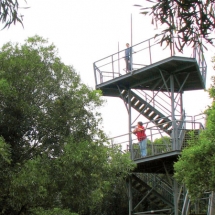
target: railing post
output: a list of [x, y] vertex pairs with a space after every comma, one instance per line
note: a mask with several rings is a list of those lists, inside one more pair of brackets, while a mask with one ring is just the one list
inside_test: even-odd
[[100, 73], [100, 83], [103, 83], [103, 76], [101, 72]]
[[111, 56], [112, 60], [112, 67], [113, 79], [114, 77], [114, 68], [113, 55]]
[[154, 150], [154, 145], [152, 141], [151, 146], [152, 156], [155, 155]]
[[152, 64], [151, 49], [150, 40], [149, 38], [149, 52], [150, 60], [150, 64]]
[[198, 59], [198, 63], [200, 67], [200, 48], [199, 46]]
[[[202, 54], [201, 67], [202, 67], [201, 72], [202, 77], [203, 77], [204, 71], [204, 58], [202, 48], [201, 46], [201, 56]], [[204, 79], [205, 79], [205, 78], [204, 77]], [[204, 82], [205, 82], [205, 81], [204, 80]]]
[[132, 136], [131, 129], [132, 131], [131, 124], [131, 91], [129, 88], [128, 93], [128, 111], [129, 125], [129, 145], [131, 156], [131, 160], [135, 159], [134, 158], [134, 156], [132, 144]]
[[96, 72], [96, 68], [95, 63], [93, 63], [93, 67], [95, 80], [95, 84], [97, 85], [97, 79]]
[[118, 72], [120, 77], [120, 61], [119, 58], [120, 60], [119, 51], [119, 41], [118, 44]]
[[156, 154], [155, 153], [154, 151], [153, 138], [152, 130], [150, 128], [150, 137], [151, 143], [152, 155]]
[[193, 49], [193, 58], [197, 59], [196, 58], [196, 48], [197, 50], [196, 45]]
[[132, 72], [133, 68], [133, 55], [131, 50], [130, 57], [130, 69]]

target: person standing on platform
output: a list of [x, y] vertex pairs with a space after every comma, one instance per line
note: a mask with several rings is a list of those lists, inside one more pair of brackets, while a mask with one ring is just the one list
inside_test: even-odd
[[126, 69], [126, 73], [130, 72], [131, 70], [131, 61], [132, 49], [129, 44], [130, 43], [126, 43], [127, 50], [126, 48], [125, 51], [125, 57]]
[[142, 122], [138, 122], [137, 125], [138, 126], [134, 129], [132, 133], [136, 135], [139, 142], [140, 149], [141, 155], [142, 157], [146, 157], [147, 155], [147, 137], [145, 133], [145, 129], [146, 130], [143, 126], [143, 123]]

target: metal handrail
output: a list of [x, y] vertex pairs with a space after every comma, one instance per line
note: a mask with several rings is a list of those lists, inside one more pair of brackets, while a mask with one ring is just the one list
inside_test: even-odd
[[[135, 70], [137, 68], [133, 68], [133, 64], [135, 66], [141, 65], [142, 68], [144, 64], [145, 65], [150, 65], [167, 57], [165, 56], [169, 56], [168, 57], [175, 55], [173, 56], [181, 55], [181, 53], [175, 54], [175, 50], [172, 51], [168, 49], [164, 49], [160, 46], [159, 39], [157, 40], [153, 37], [132, 46], [133, 51], [132, 55], [132, 63], [131, 67]], [[120, 62], [124, 61], [125, 55], [125, 53], [124, 53], [126, 49], [124, 49], [120, 51], [94, 62], [94, 70], [96, 82], [96, 84], [100, 84], [108, 80], [103, 79], [100, 78], [100, 76], [103, 75], [103, 67], [106, 72], [108, 72], [106, 71], [113, 73], [112, 79], [113, 78], [115, 78], [119, 76], [124, 73], [123, 68], [119, 66]], [[202, 48], [200, 47], [194, 47], [191, 51], [191, 47], [188, 51], [193, 54], [188, 54], [188, 57], [192, 56], [192, 58], [195, 58], [199, 66], [202, 77], [205, 83], [207, 65], [204, 57]], [[153, 55], [154, 59], [152, 59], [152, 53], [155, 49], [156, 47], [156, 52], [161, 52], [165, 54], [159, 55]], [[163, 35], [162, 34], [155, 37], [158, 38]], [[107, 79], [110, 80], [111, 76]], [[145, 63], [146, 60], [149, 63]], [[149, 53], [148, 55], [148, 51], [149, 49]], [[133, 58], [137, 58], [134, 60]], [[160, 48], [158, 46], [159, 44]], [[137, 49], [139, 50], [134, 50]]]
[[[176, 137], [179, 141], [175, 148], [173, 146], [173, 140], [169, 134], [169, 136], [161, 130], [156, 126], [151, 126], [147, 128], [146, 132], [146, 134], [148, 130], [150, 132], [149, 136], [147, 133], [148, 144], [147, 142], [147, 152], [148, 150], [147, 157], [161, 154], [166, 153], [177, 150], [182, 150], [182, 148], [186, 146], [186, 144], [189, 139], [190, 138], [186, 136], [186, 140], [184, 140], [185, 136], [185, 131], [189, 130], [193, 130], [194, 127], [198, 127], [193, 125], [194, 123], [198, 125], [199, 123], [198, 128], [202, 128], [203, 130], [202, 123], [200, 122], [195, 122], [187, 120], [183, 120], [185, 119], [183, 117], [182, 120], [177, 120], [178, 127], [176, 128], [178, 136]], [[127, 152], [132, 153], [132, 159], [136, 160], [140, 158], [140, 153], [138, 141], [136, 137], [131, 139], [132, 145], [131, 143], [132, 148], [130, 148], [129, 139], [129, 135], [132, 134], [132, 131], [130, 132], [113, 137], [109, 138], [109, 141], [113, 142], [112, 143], [112, 145], [116, 145], [120, 146], [123, 152]], [[154, 141], [157, 139], [162, 139], [160, 140], [164, 142], [161, 144], [156, 144]], [[117, 142], [114, 142], [118, 139], [118, 140], [121, 140]], [[165, 126], [166, 123], [161, 123]], [[168, 122], [168, 123], [172, 123], [172, 121]], [[198, 129], [194, 129], [194, 130], [200, 130]], [[173, 131], [172, 128], [171, 131]], [[169, 137], [169, 142], [168, 140]]]
[[[138, 92], [145, 98], [150, 98], [150, 101], [152, 101], [148, 103], [154, 107], [159, 107], [162, 111], [163, 109], [163, 112], [169, 115], [171, 115], [171, 113], [170, 108], [166, 108], [166, 107], [156, 100], [155, 101], [155, 96], [154, 98], [145, 91], [135, 90], [133, 90]], [[156, 94], [156, 98], [158, 97], [163, 102], [171, 107], [171, 103], [166, 102], [168, 101], [164, 98], [162, 98], [160, 94]], [[168, 98], [169, 98], [168, 95], [167, 95], [163, 92], [159, 92], [163, 95]], [[176, 109], [177, 112], [180, 113], [179, 110]], [[171, 98], [170, 101], [171, 102]], [[147, 102], [147, 99], [146, 100]]]
[[157, 193], [161, 194], [166, 200], [172, 203], [173, 203], [173, 190], [171, 186], [165, 181], [157, 175], [155, 174], [150, 173], [146, 173], [144, 174], [137, 174], [137, 178], [138, 177], [142, 180], [148, 185], [152, 188], [155, 188]]

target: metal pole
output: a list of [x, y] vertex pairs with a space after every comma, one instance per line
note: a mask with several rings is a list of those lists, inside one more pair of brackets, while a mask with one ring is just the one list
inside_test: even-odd
[[209, 215], [213, 215], [215, 211], [214, 206], [214, 193], [213, 190], [209, 198], [210, 202], [209, 200]]
[[[130, 131], [131, 131], [132, 127], [131, 129], [131, 91], [129, 88], [128, 93], [128, 106], [129, 104], [128, 111], [129, 109], [128, 113], [129, 117], [128, 115], [129, 123], [129, 145], [131, 156], [131, 160], [133, 160], [133, 154], [132, 139], [131, 135], [132, 135]], [[132, 215], [132, 206], [133, 208], [132, 203], [132, 179], [130, 175], [129, 177], [129, 215]]]
[[133, 40], [132, 42], [133, 38], [132, 35], [133, 37], [132, 32], [132, 13], [131, 16], [131, 47], [133, 44]]
[[151, 49], [150, 38], [149, 40], [149, 44], [148, 42], [149, 47], [149, 51], [150, 59], [150, 64], [152, 64]]
[[120, 76], [120, 67], [119, 54], [119, 41], [118, 44], [118, 72]]
[[132, 52], [133, 40], [132, 42], [133, 38], [133, 37], [132, 33], [133, 35], [132, 30], [132, 26], [133, 28], [132, 23], [132, 13], [131, 16], [131, 44], [130, 48], [131, 46], [130, 51], [130, 68], [132, 72], [133, 68], [133, 61]]
[[[174, 103], [175, 105], [174, 90], [174, 79], [173, 75], [170, 75], [170, 79], [171, 95], [171, 102], [172, 116], [173, 130], [172, 134], [173, 142], [173, 150], [179, 149], [178, 148], [178, 143], [177, 130], [176, 125], [175, 112]], [[178, 215], [178, 185], [175, 179], [174, 180], [173, 190], [174, 198], [174, 215]]]
[[128, 190], [129, 188], [128, 192], [129, 190], [129, 215], [132, 215], [132, 179], [130, 174], [129, 176], [129, 183], [128, 187], [129, 185]]
[[96, 72], [95, 63], [93, 63], [93, 67], [95, 80], [95, 84], [97, 85], [97, 79]]
[[180, 95], [180, 112], [182, 116], [183, 114], [183, 92], [181, 92]]
[[178, 184], [176, 180], [174, 178], [174, 215], [178, 215]]
[[132, 137], [131, 128], [132, 130], [131, 125], [131, 91], [129, 88], [128, 93], [128, 105], [129, 105], [128, 109], [128, 113], [129, 117], [128, 115], [129, 123], [129, 145], [131, 156], [130, 155], [132, 161], [133, 159], [133, 152], [132, 141]]
[[114, 67], [113, 54], [112, 56], [112, 67], [113, 77], [114, 79]]
[[172, 150], [176, 150], [178, 147], [177, 129], [176, 125], [175, 112], [174, 103], [175, 105], [174, 90], [174, 79], [173, 75], [170, 75], [170, 80], [171, 96], [171, 109], [172, 125]]

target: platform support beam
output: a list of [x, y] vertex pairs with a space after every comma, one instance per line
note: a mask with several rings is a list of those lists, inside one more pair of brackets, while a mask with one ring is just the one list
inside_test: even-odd
[[132, 210], [133, 207], [132, 200], [132, 180], [131, 182], [132, 179], [130, 175], [129, 177], [128, 191], [129, 205], [129, 215], [132, 215], [133, 208]]
[[173, 75], [170, 75], [170, 79], [171, 101], [171, 110], [172, 126], [172, 150], [177, 150], [178, 148], [177, 130], [176, 120], [175, 113], [175, 105], [174, 90], [174, 79]]
[[178, 184], [176, 180], [174, 178], [174, 188], [173, 186], [174, 190], [173, 188], [174, 196], [174, 215], [178, 215]]
[[[128, 130], [129, 128], [129, 147], [131, 156], [131, 160], [133, 160], [133, 151], [132, 142], [131, 123], [131, 91], [129, 88], [128, 93], [128, 114], [129, 126]], [[128, 190], [129, 202], [129, 215], [132, 215], [133, 206], [132, 203], [132, 183], [131, 179], [132, 180], [131, 176], [129, 176], [129, 186]]]
[[132, 136], [131, 129], [132, 131], [131, 124], [131, 91], [129, 88], [128, 93], [128, 116], [129, 124], [128, 122], [129, 128], [128, 127], [129, 131], [129, 147], [131, 156], [131, 160], [132, 160], [134, 159], [133, 154], [132, 140]]

